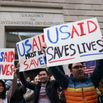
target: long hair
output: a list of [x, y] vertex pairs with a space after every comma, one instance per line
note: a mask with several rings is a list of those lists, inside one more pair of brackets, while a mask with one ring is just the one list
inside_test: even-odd
[[5, 99], [6, 97], [6, 89], [5, 82], [2, 80], [0, 80], [0, 83], [3, 85], [4, 89], [2, 93], [0, 93], [0, 97], [1, 99]]

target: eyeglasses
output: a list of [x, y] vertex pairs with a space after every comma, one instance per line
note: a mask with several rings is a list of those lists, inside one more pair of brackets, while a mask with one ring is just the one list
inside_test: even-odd
[[85, 66], [80, 65], [78, 65], [71, 68], [76, 69], [83, 68]]

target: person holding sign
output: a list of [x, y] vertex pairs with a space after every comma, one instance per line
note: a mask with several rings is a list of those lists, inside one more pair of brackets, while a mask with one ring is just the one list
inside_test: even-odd
[[59, 97], [57, 91], [57, 90], [59, 87], [59, 86], [58, 82], [54, 80], [55, 81], [51, 81], [50, 78], [49, 74], [48, 74], [47, 70], [42, 68], [39, 72], [39, 74], [38, 74], [40, 82], [37, 84], [31, 83], [26, 81], [24, 77], [23, 72], [20, 72], [20, 79], [24, 86], [34, 91], [34, 103], [60, 103]]
[[56, 79], [56, 81], [57, 79], [64, 90], [64, 93], [66, 98], [66, 102], [69, 103], [97, 103], [97, 98], [96, 89], [94, 89], [98, 86], [101, 79], [103, 75], [103, 60], [98, 60], [96, 63], [96, 67], [94, 71], [92, 76], [90, 77], [86, 77], [83, 71], [84, 67], [82, 63], [74, 63], [69, 65], [69, 68], [72, 73], [72, 76], [71, 77], [67, 77], [60, 71], [59, 66], [55, 67], [50, 67], [50, 69], [52, 72], [52, 73]]
[[[5, 85], [5, 82], [3, 80], [0, 80], [0, 103], [10, 103], [10, 100], [16, 88], [16, 85], [17, 85], [17, 75], [16, 75], [16, 70], [14, 69], [14, 79], [13, 79], [12, 87], [8, 90], [8, 92], [6, 93], [6, 85]], [[7, 94], [7, 95], [6, 95]]]
[[[47, 28], [44, 29], [44, 33], [45, 41], [47, 45], [46, 54], [47, 66], [52, 68], [50, 68], [50, 69], [55, 78], [60, 84], [63, 89], [64, 89], [64, 93], [66, 98], [66, 102], [69, 103], [97, 103], [97, 96], [95, 88], [96, 87], [99, 85], [99, 81], [100, 81], [103, 74], [103, 60], [99, 60], [100, 59], [103, 59], [103, 43], [101, 39], [102, 35], [98, 22], [96, 18], [92, 18], [94, 19], [88, 19], [75, 22], [71, 23], [63, 24]], [[84, 73], [84, 67], [82, 63], [81, 62], [87, 61], [91, 61], [92, 60], [98, 60], [100, 61], [97, 61], [97, 65], [92, 76], [90, 77], [86, 77]], [[54, 66], [61, 65], [69, 64], [72, 63], [74, 64], [71, 64], [70, 69], [72, 73], [71, 77], [66, 77], [60, 70], [59, 66], [57, 67]]]

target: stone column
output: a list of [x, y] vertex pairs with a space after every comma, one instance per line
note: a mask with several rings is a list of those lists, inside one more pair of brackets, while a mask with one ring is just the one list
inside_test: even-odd
[[1, 26], [0, 24], [0, 48], [2, 48], [6, 47], [6, 43], [5, 32], [4, 26]]

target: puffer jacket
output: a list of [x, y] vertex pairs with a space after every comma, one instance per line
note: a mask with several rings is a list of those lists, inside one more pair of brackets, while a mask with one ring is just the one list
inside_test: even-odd
[[98, 60], [96, 66], [95, 70], [94, 71], [92, 76], [87, 78], [84, 78], [86, 79], [82, 82], [80, 82], [76, 81], [76, 79], [72, 77], [68, 77], [66, 76], [60, 71], [59, 66], [54, 67], [50, 67], [50, 69], [56, 80], [59, 81], [60, 84], [64, 91], [65, 96], [66, 98], [66, 102], [69, 103], [97, 103], [97, 96], [95, 87], [98, 87], [100, 81], [103, 75], [103, 60]]
[[66, 98], [66, 102], [69, 103], [97, 103], [97, 97], [96, 90], [90, 78], [85, 78], [85, 81], [81, 83], [79, 83], [74, 79], [76, 78], [71, 78], [70, 80], [69, 78], [69, 83], [68, 87], [64, 90], [64, 93]]

